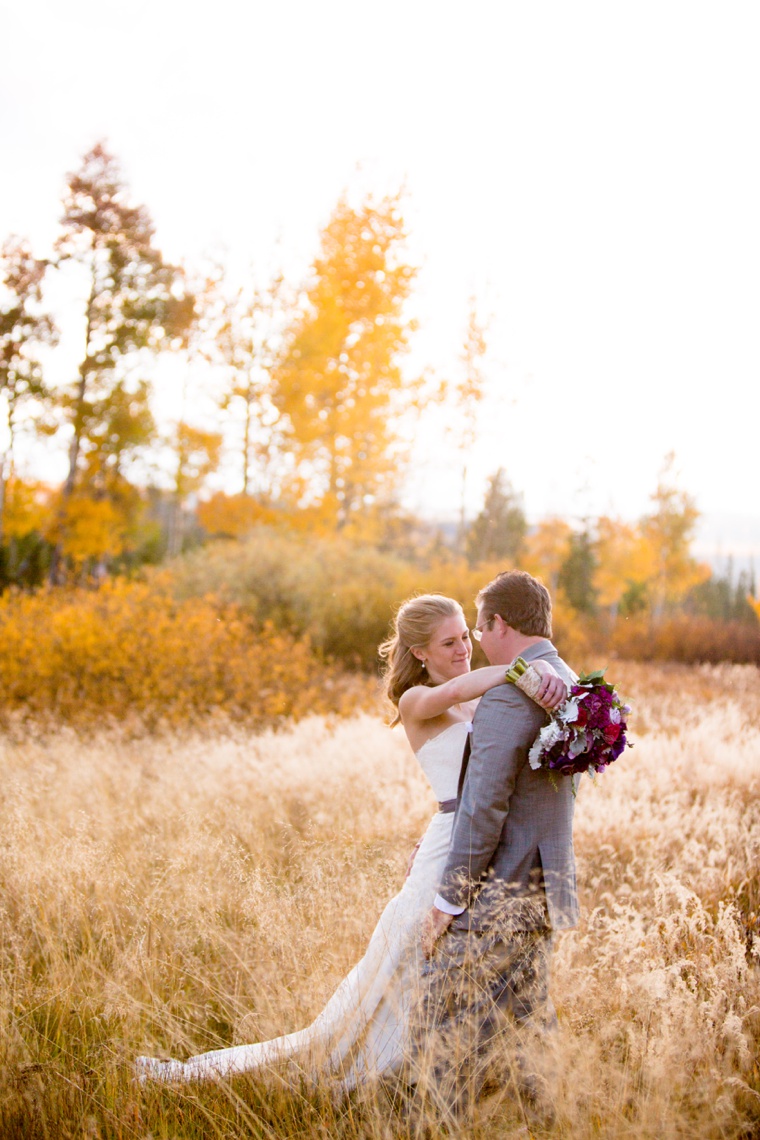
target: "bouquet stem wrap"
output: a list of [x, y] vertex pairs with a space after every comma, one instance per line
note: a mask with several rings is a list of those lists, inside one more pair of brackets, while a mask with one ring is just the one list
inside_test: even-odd
[[542, 683], [542, 677], [534, 667], [526, 663], [522, 657], [518, 657], [506, 674], [507, 681], [513, 683], [535, 702]]

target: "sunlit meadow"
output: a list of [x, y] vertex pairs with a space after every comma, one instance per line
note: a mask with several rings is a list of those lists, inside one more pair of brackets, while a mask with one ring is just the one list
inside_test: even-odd
[[[284, 730], [256, 733], [233, 722], [134, 739], [116, 732], [82, 738], [70, 730], [9, 734], [3, 742], [0, 853], [1, 1008], [0, 1133], [3, 1137], [408, 1137], [421, 1131], [371, 1091], [344, 1102], [276, 1075], [213, 1087], [142, 1089], [131, 1080], [130, 1061], [139, 1052], [184, 1057], [203, 1049], [272, 1036], [307, 1025], [362, 951], [383, 904], [401, 883], [408, 853], [435, 805], [402, 735], [385, 727], [381, 714], [342, 719], [308, 718]], [[594, 784], [585, 780], [577, 801], [576, 836], [582, 907], [582, 924], [560, 940], [552, 978], [561, 1027], [550, 1065], [555, 1121], [545, 1134], [564, 1137], [749, 1138], [760, 1134], [760, 947], [756, 869], [760, 852], [760, 675], [754, 666], [695, 667], [616, 664], [609, 674], [633, 705], [634, 748]], [[485, 1101], [467, 1136], [527, 1136], [521, 1105], [507, 1087]]]

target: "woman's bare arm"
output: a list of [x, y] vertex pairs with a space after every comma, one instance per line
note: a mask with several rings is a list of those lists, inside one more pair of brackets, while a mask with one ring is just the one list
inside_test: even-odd
[[[491, 688], [505, 682], [505, 666], [496, 665], [482, 667], [434, 687], [416, 686], [406, 691], [399, 700], [399, 713], [401, 717], [421, 721], [437, 717], [455, 705], [477, 699]], [[544, 683], [538, 695], [537, 703], [548, 709], [554, 708], [567, 697], [566, 684], [548, 662], [538, 661], [532, 664], [542, 676]]]
[[497, 665], [477, 669], [433, 687], [421, 685], [415, 686], [402, 694], [398, 705], [400, 717], [423, 721], [439, 716], [455, 705], [471, 701], [481, 696], [492, 687], [505, 682], [505, 666]]

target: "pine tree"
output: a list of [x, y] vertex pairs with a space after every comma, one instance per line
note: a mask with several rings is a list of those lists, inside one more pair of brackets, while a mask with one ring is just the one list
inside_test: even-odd
[[560, 569], [558, 577], [558, 585], [573, 608], [581, 613], [590, 614], [596, 610], [596, 590], [594, 584], [594, 573], [597, 565], [592, 538], [587, 527], [583, 531], [574, 533], [570, 540], [570, 547], [568, 555]]
[[520, 497], [514, 491], [502, 467], [488, 481], [483, 508], [468, 530], [465, 541], [466, 556], [471, 565], [481, 562], [501, 560], [508, 565], [517, 564], [526, 534], [527, 524]]

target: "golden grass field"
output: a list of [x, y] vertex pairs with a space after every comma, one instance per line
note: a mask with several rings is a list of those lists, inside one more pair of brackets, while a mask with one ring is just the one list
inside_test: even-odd
[[[401, 883], [407, 856], [435, 804], [400, 731], [365, 713], [348, 719], [307, 718], [286, 731], [257, 734], [235, 725], [134, 739], [116, 732], [82, 738], [65, 729], [3, 738], [0, 837], [1, 1015], [0, 1136], [65, 1138], [254, 1137], [407, 1137], [416, 1132], [370, 1096], [335, 1105], [327, 1092], [244, 1078], [220, 1088], [143, 1089], [131, 1082], [130, 1063], [138, 1052], [185, 1056], [203, 1049], [272, 1036], [307, 1025], [358, 957], [386, 900]], [[580, 928], [562, 937], [554, 963], [553, 992], [561, 1021], [553, 1067], [554, 1137], [745, 1138], [760, 1136], [760, 952], [758, 864], [760, 860], [760, 674], [754, 666], [673, 667], [616, 664], [609, 676], [635, 708], [630, 721], [635, 748], [593, 784], [584, 780], [577, 805], [575, 829], [583, 916]], [[466, 1135], [502, 1138], [526, 1134], [518, 1104], [493, 1096]]]

